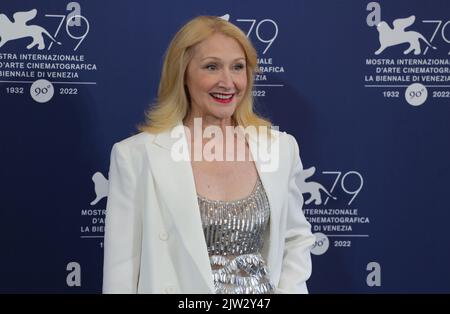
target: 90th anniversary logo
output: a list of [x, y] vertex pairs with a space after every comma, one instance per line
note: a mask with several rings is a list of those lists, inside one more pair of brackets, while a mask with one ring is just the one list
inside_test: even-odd
[[[405, 16], [396, 18], [392, 21], [382, 20], [381, 7], [378, 2], [370, 2], [367, 6], [368, 15], [366, 21], [368, 26], [376, 29], [379, 44], [372, 56], [366, 59], [366, 72], [364, 77], [365, 87], [370, 88], [381, 88], [383, 97], [388, 98], [404, 98], [411, 106], [421, 106], [430, 97], [437, 99], [450, 98], [450, 63], [449, 59], [450, 29], [450, 21], [439, 19], [420, 19], [414, 15]], [[396, 57], [391, 57], [394, 53]]]
[[[77, 53], [89, 33], [90, 25], [87, 17], [81, 15], [81, 5], [77, 2], [69, 2], [65, 8], [65, 14], [46, 14], [35, 8], [16, 12], [12, 14], [12, 19], [0, 11], [0, 82], [7, 87], [1, 91], [10, 94], [25, 94], [27, 89], [24, 85], [30, 84], [29, 93], [36, 102], [44, 103], [50, 101], [55, 93], [66, 95], [77, 95], [79, 90], [77, 86], [83, 84], [96, 84], [94, 80], [89, 80], [93, 72], [97, 71], [97, 65], [89, 61], [86, 55]], [[61, 88], [55, 90], [55, 84], [63, 84]]]

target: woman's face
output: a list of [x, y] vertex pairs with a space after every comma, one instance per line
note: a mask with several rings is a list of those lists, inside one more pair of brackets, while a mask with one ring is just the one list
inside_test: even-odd
[[216, 33], [211, 36], [194, 47], [194, 54], [192, 59], [188, 65], [186, 75], [186, 84], [190, 93], [192, 114], [198, 116], [222, 120], [231, 118], [237, 106], [241, 101], [247, 86], [246, 61], [244, 51], [236, 40], [220, 33]]

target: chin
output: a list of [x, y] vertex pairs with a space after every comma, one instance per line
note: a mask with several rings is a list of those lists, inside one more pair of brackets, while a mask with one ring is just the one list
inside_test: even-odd
[[222, 119], [225, 118], [231, 118], [235, 111], [235, 107], [233, 106], [234, 107], [230, 108], [223, 109], [219, 111], [213, 112], [215, 116]]

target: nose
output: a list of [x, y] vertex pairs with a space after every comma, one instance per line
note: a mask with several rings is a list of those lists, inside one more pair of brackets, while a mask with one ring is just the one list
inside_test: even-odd
[[228, 90], [228, 89], [232, 89], [234, 85], [232, 74], [228, 69], [223, 69], [225, 70], [221, 71], [220, 79], [218, 85], [218, 86]]

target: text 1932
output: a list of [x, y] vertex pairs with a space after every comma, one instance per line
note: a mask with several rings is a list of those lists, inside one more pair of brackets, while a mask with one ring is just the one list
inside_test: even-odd
[[23, 94], [24, 92], [24, 88], [22, 87], [7, 87], [6, 90], [8, 94]]

